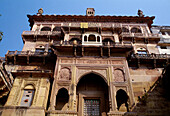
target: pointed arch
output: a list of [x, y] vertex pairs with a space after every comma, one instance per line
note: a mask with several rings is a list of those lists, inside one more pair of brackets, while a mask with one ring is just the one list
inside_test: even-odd
[[68, 90], [65, 88], [60, 88], [58, 91], [57, 95], [56, 96], [56, 103], [55, 110], [67, 110], [68, 109], [68, 105], [69, 97]]
[[41, 31], [51, 31], [51, 28], [49, 27], [45, 27], [41, 28]]
[[[119, 89], [116, 93], [117, 109], [120, 110], [121, 107], [126, 107], [126, 111], [129, 112], [129, 107], [128, 106], [129, 104], [128, 103], [129, 97], [126, 92], [122, 89]], [[125, 106], [123, 106], [124, 103]]]
[[106, 77], [99, 73], [95, 71], [91, 71], [87, 72], [78, 77], [77, 83], [78, 85], [78, 83], [81, 79], [82, 78], [86, 75], [90, 74], [94, 74], [99, 76], [103, 78], [102, 79], [108, 84], [108, 82], [106, 78]]

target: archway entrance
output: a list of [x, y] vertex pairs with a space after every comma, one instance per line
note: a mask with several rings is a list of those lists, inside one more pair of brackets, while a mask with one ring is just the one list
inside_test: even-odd
[[78, 115], [83, 116], [106, 116], [109, 111], [109, 101], [108, 90], [108, 86], [107, 84], [101, 76], [91, 73], [82, 77], [77, 85], [77, 91], [78, 109]]

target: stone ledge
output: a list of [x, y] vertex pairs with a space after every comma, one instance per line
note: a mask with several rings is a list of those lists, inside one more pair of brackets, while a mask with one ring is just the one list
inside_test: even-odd
[[73, 114], [77, 115], [77, 112], [75, 111], [62, 111], [56, 110], [53, 110], [45, 112], [48, 114]]
[[137, 116], [137, 113], [135, 112], [110, 112], [109, 111], [108, 116]]

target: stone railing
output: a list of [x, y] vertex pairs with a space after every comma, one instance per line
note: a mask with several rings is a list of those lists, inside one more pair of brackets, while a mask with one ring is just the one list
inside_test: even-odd
[[86, 46], [91, 45], [101, 46], [105, 47], [103, 46], [114, 47], [132, 47], [132, 43], [130, 42], [114, 43], [116, 42], [84, 42], [84, 43], [80, 41], [75, 41], [77, 42], [71, 41], [55, 41], [54, 43], [53, 41], [53, 46], [84, 46], [88, 45]]
[[24, 35], [56, 35], [61, 33], [61, 31], [25, 31], [21, 34]]
[[132, 54], [131, 56], [132, 58], [145, 59], [169, 59], [170, 58], [170, 54]]
[[159, 34], [150, 34], [136, 33], [127, 32], [123, 32], [120, 34], [124, 37], [145, 37], [143, 36], [148, 37], [155, 37], [159, 38]]
[[28, 56], [35, 55], [46, 55], [44, 56], [52, 54], [50, 53], [52, 52], [41, 51], [43, 52], [33, 51], [19, 51], [15, 50], [17, 51], [8, 51], [6, 55], [8, 56], [13, 55], [22, 55], [20, 56], [25, 55], [30, 55]]

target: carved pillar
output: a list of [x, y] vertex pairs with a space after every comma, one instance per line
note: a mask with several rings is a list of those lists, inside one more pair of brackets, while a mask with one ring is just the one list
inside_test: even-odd
[[55, 78], [52, 86], [51, 96], [50, 101], [50, 105], [48, 110], [55, 110], [55, 106], [56, 98], [55, 90], [56, 80]]
[[76, 111], [77, 107], [76, 102], [76, 66], [73, 66], [72, 68], [72, 72], [71, 70], [72, 74], [71, 86], [70, 95], [70, 110]]

